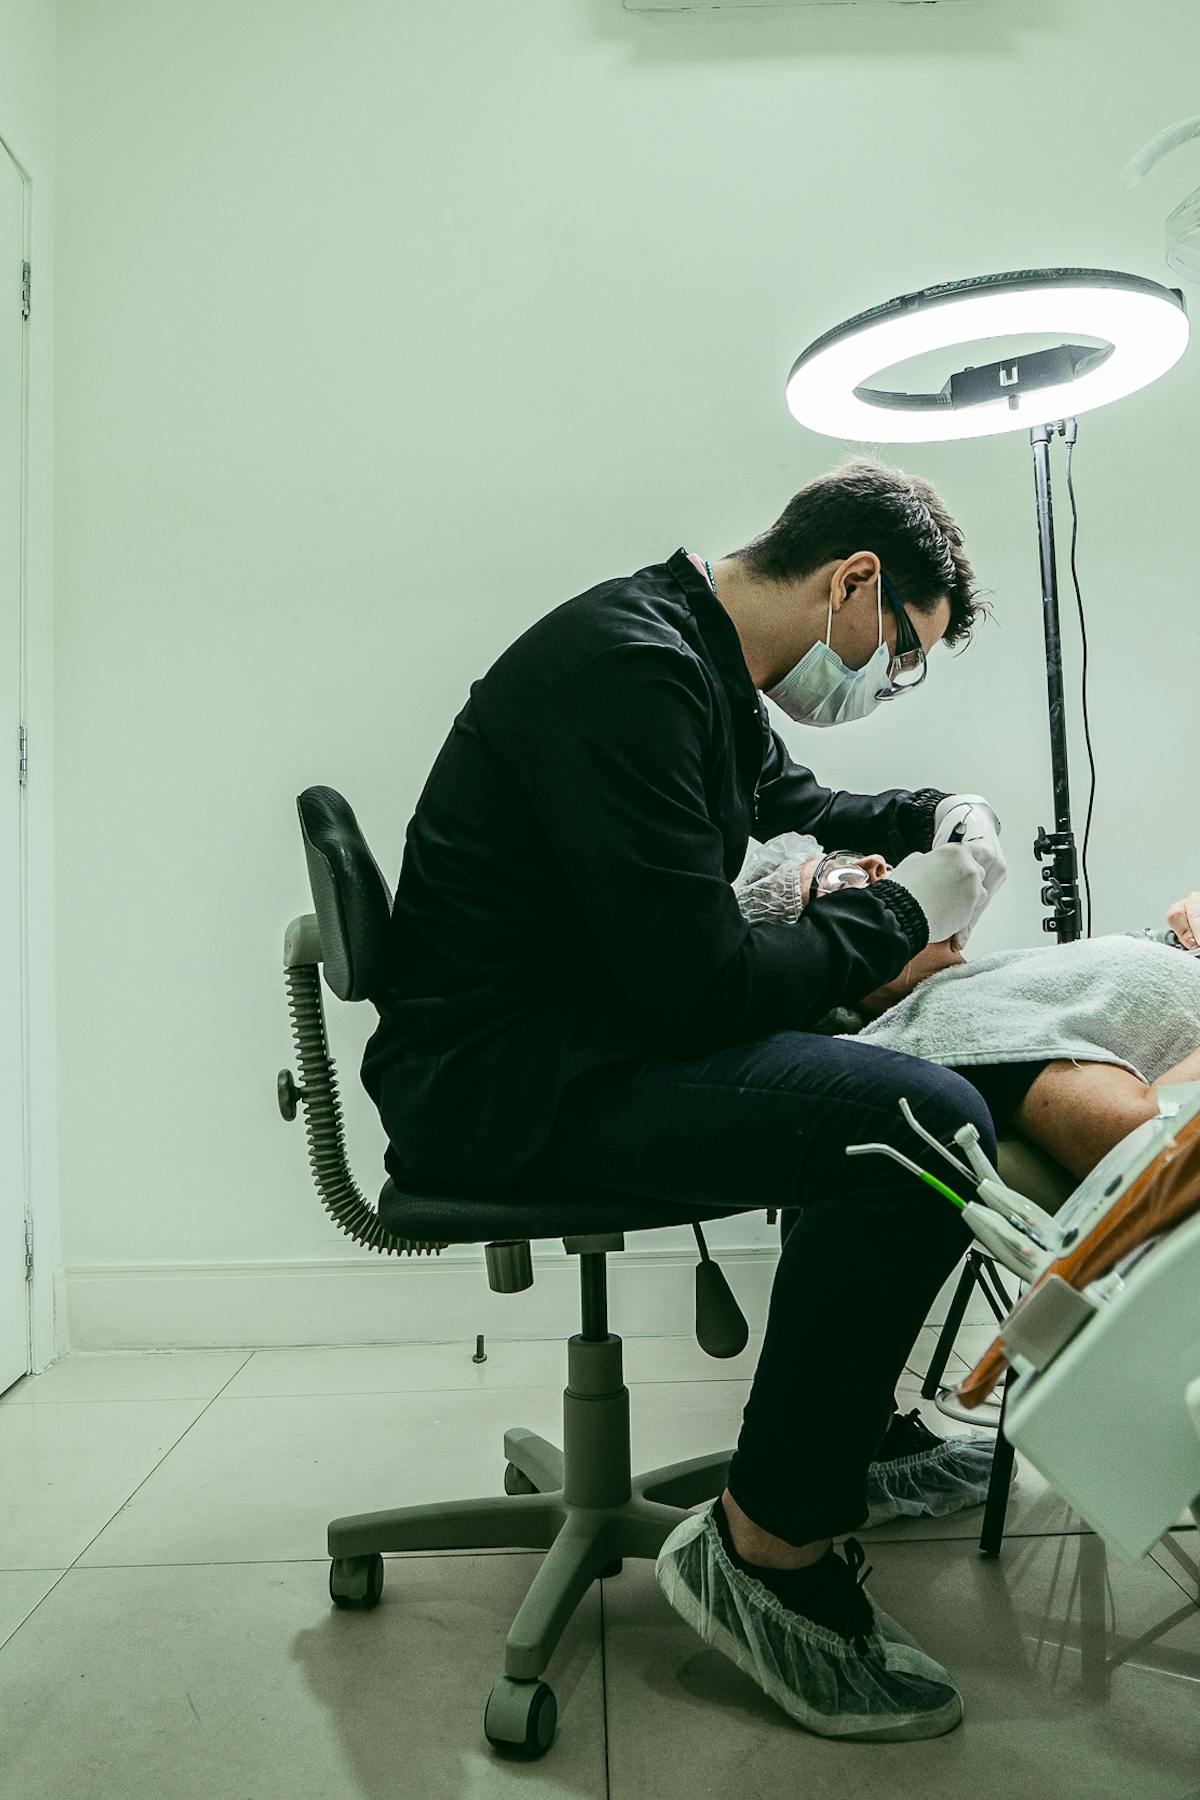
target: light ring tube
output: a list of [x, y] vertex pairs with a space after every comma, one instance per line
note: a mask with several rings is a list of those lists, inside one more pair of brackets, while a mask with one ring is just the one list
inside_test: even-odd
[[[800, 423], [825, 434], [856, 441], [913, 442], [991, 436], [1079, 415], [1131, 394], [1166, 373], [1183, 355], [1189, 340], [1188, 316], [1182, 293], [1139, 277], [1089, 269], [1015, 272], [948, 284], [891, 301], [824, 334], [801, 354], [788, 375], [787, 406]], [[1098, 338], [1114, 347], [1102, 365], [1067, 382], [980, 404], [907, 411], [870, 403], [855, 394], [882, 370], [931, 351], [1018, 334]]]

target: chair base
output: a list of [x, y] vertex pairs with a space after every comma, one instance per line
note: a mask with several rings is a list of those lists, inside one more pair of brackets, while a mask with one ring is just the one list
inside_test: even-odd
[[402, 1508], [336, 1519], [328, 1526], [328, 1550], [335, 1561], [403, 1551], [499, 1548], [543, 1549], [546, 1553], [506, 1638], [504, 1675], [515, 1681], [537, 1681], [546, 1669], [571, 1618], [594, 1579], [617, 1571], [623, 1557], [656, 1558], [665, 1539], [691, 1508], [723, 1492], [731, 1451], [661, 1467], [635, 1478], [631, 1474], [628, 1391], [623, 1383], [622, 1340], [610, 1334], [600, 1338], [572, 1337], [568, 1343], [568, 1383], [563, 1395], [563, 1450], [523, 1427], [506, 1431], [503, 1445], [511, 1468], [536, 1491]]

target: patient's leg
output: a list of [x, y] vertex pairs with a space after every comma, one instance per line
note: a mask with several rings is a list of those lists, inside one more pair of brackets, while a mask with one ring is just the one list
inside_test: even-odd
[[1082, 1178], [1127, 1134], [1157, 1111], [1157, 1086], [1200, 1079], [1200, 1050], [1196, 1050], [1152, 1085], [1113, 1064], [1051, 1061], [1033, 1083], [1013, 1118], [1017, 1131], [1043, 1148], [1070, 1172]]

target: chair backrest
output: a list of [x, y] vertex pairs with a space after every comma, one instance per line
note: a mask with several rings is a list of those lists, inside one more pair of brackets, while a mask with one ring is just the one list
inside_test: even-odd
[[[378, 1000], [387, 992], [391, 893], [346, 799], [330, 786], [313, 786], [296, 798], [320, 943], [312, 943], [312, 914], [293, 920], [285, 937], [285, 973], [302, 1084], [298, 1089], [290, 1071], [281, 1071], [276, 1085], [282, 1117], [292, 1119], [303, 1099], [311, 1165], [322, 1202], [342, 1231], [370, 1249], [390, 1253], [439, 1252], [451, 1242], [484, 1242], [490, 1284], [496, 1291], [518, 1291], [533, 1283], [528, 1234], [563, 1236], [568, 1251], [587, 1257], [624, 1247], [623, 1231], [684, 1222], [673, 1203], [656, 1203], [625, 1194], [569, 1188], [559, 1195], [558, 1206], [542, 1192], [527, 1197], [529, 1218], [511, 1195], [499, 1206], [485, 1195], [419, 1195], [401, 1191], [388, 1179], [378, 1209], [369, 1208], [353, 1180], [347, 1162], [335, 1071], [328, 1045], [316, 965], [319, 959], [328, 987], [340, 1000]], [[743, 1209], [702, 1207], [688, 1211], [703, 1253], [696, 1284], [696, 1335], [703, 1349], [715, 1357], [735, 1356], [749, 1339], [746, 1322], [722, 1272], [709, 1259], [697, 1221]]]
[[352, 808], [341, 794], [328, 786], [313, 786], [296, 798], [312, 894], [320, 931], [324, 977], [332, 992], [341, 1000], [375, 1000], [386, 990], [388, 933], [392, 902], [389, 887], [363, 836]]

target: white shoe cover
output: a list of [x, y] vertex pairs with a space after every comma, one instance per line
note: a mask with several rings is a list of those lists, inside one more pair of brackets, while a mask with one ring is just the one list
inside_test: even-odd
[[962, 1718], [962, 1700], [947, 1671], [920, 1649], [906, 1632], [864, 1596], [874, 1616], [864, 1652], [838, 1633], [787, 1609], [776, 1595], [750, 1574], [733, 1566], [722, 1543], [711, 1508], [690, 1515], [669, 1534], [656, 1562], [656, 1579], [667, 1601], [706, 1642], [726, 1655], [797, 1722], [818, 1735], [856, 1741], [887, 1741], [932, 1738], [952, 1730]]
[[870, 1464], [868, 1475], [869, 1526], [880, 1525], [901, 1516], [938, 1518], [983, 1502], [988, 1493], [996, 1441], [995, 1433], [971, 1433], [941, 1440], [936, 1447], [905, 1457]]

